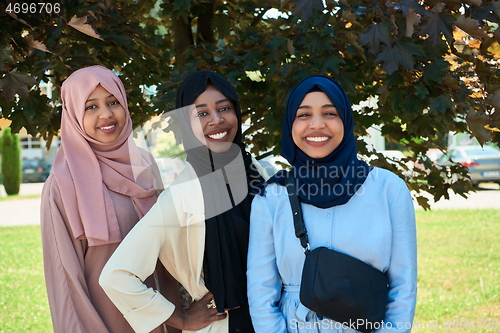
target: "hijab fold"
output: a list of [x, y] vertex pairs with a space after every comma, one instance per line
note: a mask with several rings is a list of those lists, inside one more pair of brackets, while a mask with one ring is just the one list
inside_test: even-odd
[[[99, 66], [90, 66], [76, 71], [68, 77], [62, 85], [61, 94], [63, 105], [61, 124], [61, 145], [54, 162], [53, 172], [61, 192], [63, 204], [75, 239], [87, 239], [90, 246], [120, 242], [122, 238], [114, 206], [108, 191], [109, 190], [131, 197], [140, 219], [156, 201], [156, 189], [158, 184], [153, 176], [151, 156], [136, 146], [132, 138], [132, 126], [124, 87], [120, 79], [109, 69]], [[115, 96], [126, 113], [126, 123], [117, 140], [111, 143], [102, 143], [92, 138], [85, 133], [83, 122], [85, 111], [85, 103], [98, 84]]]
[[[288, 100], [282, 130], [282, 139], [281, 154], [292, 166], [291, 171], [296, 179], [297, 193], [301, 202], [313, 205], [320, 208], [327, 208], [347, 203], [365, 181], [371, 169], [365, 162], [358, 159], [357, 154], [356, 141], [353, 130], [354, 124], [350, 102], [348, 97], [340, 85], [334, 80], [327, 76], [321, 75], [313, 75], [301, 81], [292, 91]], [[314, 158], [310, 157], [297, 147], [292, 138], [292, 128], [296, 113], [306, 94], [315, 91], [324, 92], [335, 106], [343, 122], [344, 130], [344, 136], [338, 147], [328, 155], [322, 158]], [[285, 187], [287, 171], [281, 170], [264, 184], [276, 183]]]
[[[223, 313], [226, 308], [234, 308], [247, 305], [246, 286], [246, 259], [248, 248], [248, 242], [250, 207], [253, 196], [248, 189], [251, 180], [264, 181], [252, 163], [251, 155], [245, 150], [245, 146], [242, 142], [241, 117], [241, 112], [237, 94], [232, 85], [222, 76], [212, 71], [201, 71], [189, 75], [180, 86], [177, 93], [176, 104], [176, 109], [185, 108], [178, 116], [181, 128], [182, 140], [187, 156], [187, 160], [193, 167], [200, 181], [203, 192], [205, 215], [205, 247], [203, 267], [205, 285], [213, 294], [218, 311]], [[192, 104], [197, 97], [205, 91], [208, 85], [212, 85], [233, 103], [238, 121], [237, 133], [229, 150], [221, 153], [212, 152], [194, 136], [186, 107]], [[235, 198], [230, 184], [244, 185], [245, 181], [247, 188], [243, 198]], [[219, 202], [229, 196], [233, 205], [229, 210], [217, 214], [209, 213], [226, 204]], [[214, 175], [209, 178], [205, 175]]]

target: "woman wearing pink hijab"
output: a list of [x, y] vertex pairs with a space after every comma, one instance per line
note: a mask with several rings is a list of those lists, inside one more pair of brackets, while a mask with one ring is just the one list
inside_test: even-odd
[[[45, 183], [42, 194], [41, 224], [45, 277], [54, 333], [124, 333], [134, 332], [124, 317], [106, 295], [98, 283], [100, 273], [109, 258], [129, 231], [148, 211], [156, 201], [161, 183], [154, 160], [150, 154], [136, 146], [132, 138], [132, 125], [123, 84], [113, 72], [101, 66], [92, 66], [75, 71], [62, 85], [61, 95], [63, 104], [61, 127], [61, 145], [53, 165], [53, 172]], [[145, 282], [180, 307], [179, 285], [162, 266], [158, 265], [154, 273]], [[207, 309], [205, 303], [201, 305], [195, 302], [187, 311], [179, 312], [179, 316], [202, 318]], [[167, 332], [167, 327], [163, 325], [156, 328], [153, 333]], [[169, 327], [168, 332], [180, 332]]]

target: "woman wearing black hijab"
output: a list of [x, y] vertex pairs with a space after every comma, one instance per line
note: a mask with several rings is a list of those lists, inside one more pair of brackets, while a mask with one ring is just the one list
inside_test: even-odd
[[[165, 322], [181, 329], [197, 330], [201, 332], [254, 332], [250, 318], [246, 293], [246, 262], [248, 242], [250, 208], [253, 197], [250, 189], [252, 185], [268, 179], [269, 175], [263, 167], [250, 156], [242, 142], [241, 112], [236, 92], [229, 82], [221, 76], [211, 71], [201, 71], [188, 76], [178, 90], [176, 102], [177, 120], [181, 130], [182, 142], [187, 155], [187, 166], [170, 187], [161, 194], [157, 203], [129, 234], [105, 267], [101, 276], [101, 284], [111, 299], [123, 313], [137, 332], [146, 332]], [[145, 287], [141, 281], [149, 272], [157, 257], [167, 269], [185, 288], [196, 301], [194, 307], [201, 311], [199, 316], [189, 310], [187, 321], [197, 322], [196, 326], [183, 326], [182, 313], [159, 294]], [[199, 318], [207, 315], [206, 310], [199, 306], [200, 301], [210, 312], [204, 322]]]
[[[409, 332], [415, 311], [417, 274], [415, 218], [411, 196], [405, 183], [398, 177], [385, 169], [373, 168], [357, 158], [356, 141], [353, 131], [354, 123], [349, 99], [338, 83], [327, 76], [315, 75], [302, 80], [291, 93], [287, 105], [283, 128], [281, 155], [292, 165], [291, 172], [294, 178], [311, 251], [321, 246], [341, 252], [362, 261], [387, 274], [389, 283], [389, 293], [383, 327], [375, 332]], [[256, 332], [341, 332], [345, 333], [356, 332], [352, 327], [345, 327], [306, 308], [300, 301], [299, 294], [305, 255], [300, 240], [296, 237], [291, 207], [286, 187], [287, 171], [282, 170], [266, 182], [252, 202], [248, 264], [248, 292], [251, 316]]]

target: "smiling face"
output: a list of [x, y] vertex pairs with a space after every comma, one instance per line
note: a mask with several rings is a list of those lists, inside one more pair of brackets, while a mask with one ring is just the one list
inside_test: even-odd
[[238, 127], [238, 121], [234, 105], [231, 100], [226, 97], [217, 89], [213, 85], [208, 85], [205, 91], [196, 98], [193, 103], [197, 107], [191, 113], [191, 127], [196, 138], [214, 152], [224, 152], [229, 149], [237, 133]]
[[338, 147], [342, 140], [344, 135], [344, 129], [343, 122], [338, 111], [326, 94], [322, 92], [313, 92], [306, 94], [296, 113], [292, 128], [292, 137], [294, 142], [299, 149], [312, 158], [322, 158], [327, 156], [331, 153]]
[[105, 143], [110, 143], [117, 140], [125, 125], [126, 119], [126, 111], [120, 104], [115, 96], [110, 93], [99, 84], [96, 89], [90, 94], [85, 104], [85, 111], [83, 121], [84, 129], [87, 135], [100, 142]]

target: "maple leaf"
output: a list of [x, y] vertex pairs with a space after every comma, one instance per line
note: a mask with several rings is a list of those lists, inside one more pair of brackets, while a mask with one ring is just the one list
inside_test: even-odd
[[369, 44], [370, 48], [370, 52], [373, 54], [377, 54], [380, 48], [380, 42], [384, 43], [388, 47], [392, 46], [391, 26], [389, 22], [385, 22], [378, 24], [374, 24], [364, 33], [360, 36], [359, 41], [360, 45]]
[[87, 16], [82, 16], [84, 17], [78, 18], [75, 14], [67, 24], [72, 27], [81, 32], [87, 35], [97, 39], [103, 40], [95, 31], [91, 25], [86, 23], [87, 21]]
[[478, 21], [477, 20], [460, 15], [456, 21], [455, 20], [455, 25], [473, 37], [481, 39], [482, 38], [487, 38], [489, 37], [487, 33], [480, 29], [480, 26]]
[[17, 69], [15, 69], [5, 75], [0, 81], [0, 87], [3, 91], [3, 96], [9, 101], [13, 100], [16, 93], [20, 96], [26, 98], [29, 96], [29, 90], [32, 86], [36, 84], [36, 80], [26, 74], [17, 72]]
[[466, 117], [466, 121], [473, 134], [477, 139], [481, 145], [490, 140], [490, 132], [484, 127], [490, 124], [491, 120], [489, 116], [488, 116], [482, 112], [478, 112], [471, 110]]
[[493, 113], [490, 117], [491, 121], [491, 125], [488, 125], [484, 127], [487, 129], [493, 131], [500, 132], [500, 111], [497, 110], [497, 111]]
[[11, 51], [9, 47], [7, 47], [3, 49], [0, 49], [0, 70], [3, 70], [5, 63], [9, 63], [13, 64], [14, 62], [14, 60], [12, 56]]
[[446, 38], [451, 39], [453, 38], [452, 30], [453, 32], [452, 24], [456, 20], [451, 14], [440, 12], [442, 13], [433, 13], [423, 19], [425, 22], [422, 29], [418, 35], [423, 36], [428, 35], [433, 44], [437, 44], [441, 39], [441, 33], [445, 35]]
[[45, 52], [51, 53], [44, 44], [36, 40], [31, 36], [29, 36], [25, 39], [25, 43], [31, 47], [42, 51]]
[[435, 98], [431, 100], [430, 105], [430, 107], [431, 111], [436, 110], [443, 114], [444, 113], [445, 113], [447, 109], [453, 109], [454, 105], [448, 96], [442, 95], [440, 96]]
[[376, 63], [384, 62], [383, 66], [387, 73], [390, 74], [397, 70], [398, 66], [401, 65], [405, 68], [409, 70], [413, 70], [415, 61], [413, 55], [418, 54], [422, 54], [422, 49], [418, 46], [409, 41], [398, 41], [390, 48], [386, 48], [377, 56]]
[[490, 94], [487, 99], [487, 101], [497, 109], [497, 111], [500, 111], [500, 89], [493, 94]]
[[421, 21], [420, 16], [417, 14], [415, 12], [412, 8], [407, 8], [406, 19], [406, 37], [410, 37], [413, 35], [414, 31], [414, 25], [418, 25]]
[[294, 7], [293, 15], [296, 15], [301, 12], [301, 17], [305, 22], [310, 15], [313, 10], [319, 10], [319, 11], [324, 9], [324, 6], [322, 0], [293, 0], [296, 4], [295, 9]]

